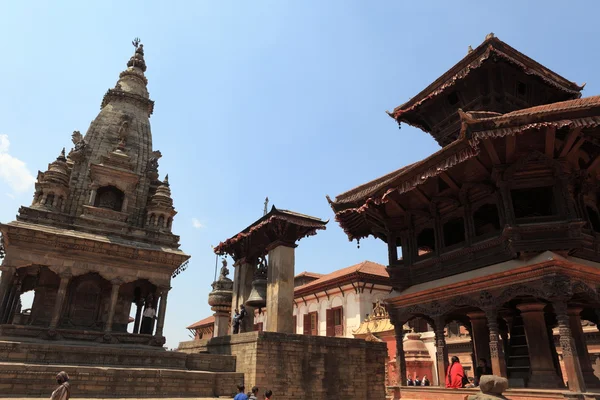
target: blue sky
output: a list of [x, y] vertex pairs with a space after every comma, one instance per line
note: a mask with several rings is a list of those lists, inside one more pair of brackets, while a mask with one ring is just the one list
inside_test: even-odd
[[145, 46], [150, 95], [157, 102], [151, 119], [154, 148], [161, 150], [160, 174], [168, 173], [176, 208], [174, 231], [181, 236], [182, 249], [193, 256], [188, 270], [173, 281], [165, 330], [170, 348], [188, 336], [185, 326], [211, 314], [206, 300], [214, 275], [215, 257], [210, 247], [235, 234], [261, 216], [266, 195], [276, 206], [331, 220], [326, 231], [300, 242], [296, 252], [296, 269], [326, 273], [367, 259], [386, 264], [387, 252], [383, 242], [365, 239], [358, 250], [336, 224], [324, 195], [332, 196], [424, 157], [439, 148], [428, 135], [411, 127], [399, 127], [385, 113], [420, 91], [465, 55], [469, 45], [478, 46], [489, 32], [567, 78], [579, 83], [588, 82], [584, 95], [600, 94], [598, 39], [600, 32], [597, 1], [528, 1], [376, 1], [188, 1], [16, 2], [0, 1], [0, 222], [12, 221], [21, 203], [29, 206], [33, 193], [33, 177], [57, 156], [63, 146], [69, 147], [72, 130], [85, 131], [98, 112], [103, 93], [114, 85], [132, 52], [131, 40], [138, 35]]

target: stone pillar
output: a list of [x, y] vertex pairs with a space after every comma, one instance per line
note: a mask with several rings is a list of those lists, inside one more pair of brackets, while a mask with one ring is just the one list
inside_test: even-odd
[[266, 331], [286, 333], [295, 333], [295, 328], [293, 322], [294, 279], [295, 249], [296, 245], [291, 243], [275, 242], [269, 251], [268, 258], [267, 287], [267, 318]]
[[589, 355], [585, 337], [581, 323], [581, 319], [580, 314], [583, 308], [575, 307], [569, 307], [567, 311], [569, 318], [569, 326], [571, 331], [571, 335], [574, 341], [578, 356], [582, 374], [587, 388], [600, 388], [600, 380], [595, 375]]
[[138, 334], [139, 332], [142, 313], [144, 305], [142, 299], [138, 299], [136, 302], [136, 315], [134, 323], [133, 332], [134, 334]]
[[498, 323], [498, 316], [496, 310], [487, 310], [485, 314], [489, 333], [489, 346], [490, 364], [494, 375], [495, 375], [507, 378], [506, 361], [503, 346], [499, 339], [500, 335]]
[[471, 326], [471, 334], [475, 355], [475, 364], [481, 358], [485, 359], [488, 363], [492, 360], [490, 359], [489, 332], [487, 324], [486, 314], [483, 312], [474, 312], [466, 314], [470, 318]]
[[[579, 392], [585, 392], [586, 388], [580, 363], [580, 359], [576, 345], [571, 332], [570, 323], [570, 317], [568, 314], [566, 302], [560, 301], [554, 301], [553, 306], [558, 324], [559, 336], [559, 340], [562, 351], [563, 360], [567, 377], [568, 386], [570, 391]], [[583, 351], [587, 354], [587, 348]], [[579, 315], [580, 309], [576, 314]]]
[[157, 325], [155, 335], [159, 337], [163, 336], [163, 331], [165, 318], [166, 314], [167, 300], [168, 294], [170, 287], [165, 288], [161, 288], [160, 305], [160, 309], [159, 309]]
[[435, 330], [436, 352], [436, 359], [438, 375], [438, 385], [445, 388], [446, 374], [447, 370], [449, 366], [448, 354], [445, 339], [444, 333], [445, 327], [445, 321], [441, 318], [436, 318], [435, 323]]
[[50, 325], [50, 329], [55, 329], [58, 325], [61, 315], [67, 291], [68, 285], [72, 276], [70, 273], [63, 273], [59, 274], [60, 278], [60, 283], [56, 298], [55, 305]]
[[[239, 311], [241, 305], [244, 304], [250, 295], [252, 288], [252, 283], [256, 267], [256, 263], [249, 263], [245, 262], [241, 263], [234, 263], [234, 280], [232, 298], [232, 305], [231, 310], [232, 316], [236, 309]], [[249, 332], [253, 330], [254, 320], [254, 307], [246, 307], [247, 315], [242, 322], [240, 328], [240, 332]], [[231, 333], [233, 333], [233, 324], [231, 324]]]
[[20, 297], [21, 293], [22, 281], [25, 278], [20, 278], [15, 275], [13, 280], [13, 284], [10, 291], [4, 317], [3, 318], [3, 323], [11, 324], [15, 313], [20, 303]]
[[94, 187], [90, 192], [89, 204], [90, 206], [94, 206], [95, 200], [97, 193], [97, 188]]
[[9, 267], [11, 268], [4, 269], [0, 278], [0, 323], [2, 323], [7, 312], [7, 303], [8, 303], [11, 291], [11, 284], [13, 280], [16, 269], [13, 267]]
[[530, 378], [528, 386], [532, 388], [559, 388], [564, 386], [561, 381], [554, 366], [544, 313], [545, 303], [524, 303], [516, 306], [520, 310], [524, 325], [530, 360]]
[[398, 386], [405, 386], [407, 383], [407, 370], [404, 349], [403, 350], [404, 331], [403, 324], [398, 323], [398, 324], [394, 326], [396, 345], [396, 369], [398, 372]]
[[120, 281], [112, 281], [112, 288], [111, 295], [110, 299], [109, 312], [107, 320], [105, 327], [105, 332], [111, 332], [118, 298], [119, 291], [121, 283]]

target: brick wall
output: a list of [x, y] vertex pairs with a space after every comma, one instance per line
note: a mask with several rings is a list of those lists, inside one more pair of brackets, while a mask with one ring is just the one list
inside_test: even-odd
[[0, 396], [17, 397], [44, 397], [48, 398], [56, 386], [55, 375], [62, 370], [66, 371], [70, 377], [71, 389], [71, 398], [116, 397], [150, 398], [201, 397], [232, 396], [235, 392], [235, 387], [243, 378], [240, 373], [226, 372], [215, 373], [209, 372], [137, 368], [114, 368], [71, 366], [64, 366], [0, 363]]
[[275, 396], [290, 399], [306, 399], [357, 398], [375, 400], [383, 400], [385, 396], [385, 362], [387, 355], [386, 343], [367, 342], [359, 339], [353, 339], [264, 332], [251, 332], [242, 334], [211, 339], [207, 346], [210, 353], [236, 355], [236, 371], [243, 372], [246, 387], [259, 386], [261, 395], [265, 389], [272, 389]]

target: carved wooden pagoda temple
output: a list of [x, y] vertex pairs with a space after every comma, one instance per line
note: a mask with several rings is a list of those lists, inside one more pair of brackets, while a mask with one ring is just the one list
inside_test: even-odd
[[344, 193], [329, 201], [338, 221], [351, 240], [372, 236], [387, 242], [389, 258], [388, 270], [397, 295], [386, 302], [391, 320], [395, 324], [400, 381], [406, 383], [406, 368], [402, 346], [403, 324], [418, 317], [425, 320], [435, 329], [439, 381], [444, 382], [449, 356], [444, 337], [444, 328], [450, 321], [460, 321], [471, 333], [477, 358], [490, 359], [494, 374], [507, 377], [512, 387], [565, 389], [556, 349], [552, 344], [552, 329], [558, 327], [568, 389], [579, 393], [600, 385], [591, 368], [580, 319], [600, 322], [597, 310], [600, 305], [600, 215], [598, 206], [600, 161], [600, 96], [581, 98], [582, 87], [562, 77], [489, 34], [484, 42], [419, 94], [389, 114], [398, 122], [412, 125], [433, 136], [442, 148], [427, 158]]

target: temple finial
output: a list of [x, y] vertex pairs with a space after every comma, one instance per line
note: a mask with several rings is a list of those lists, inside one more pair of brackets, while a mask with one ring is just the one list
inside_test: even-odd
[[144, 53], [143, 44], [141, 44], [140, 39], [136, 37], [132, 42], [132, 44], [135, 48], [134, 55], [130, 59], [127, 64], [128, 67], [133, 68], [139, 68], [143, 73], [147, 70], [144, 58]]
[[490, 33], [486, 35], [485, 40], [488, 40], [494, 38], [495, 36], [493, 32], [490, 32]]
[[164, 179], [162, 184], [166, 186], [169, 186], [169, 180], [168, 175], [167, 173]]
[[472, 46], [470, 44], [468, 47], [468, 54], [472, 52], [473, 50]]
[[268, 206], [269, 200], [267, 196], [264, 203], [264, 207], [263, 216], [267, 215], [268, 211], [267, 212], [268, 208]]
[[64, 161], [66, 161], [65, 148], [63, 147], [60, 154], [57, 158], [57, 160]]

